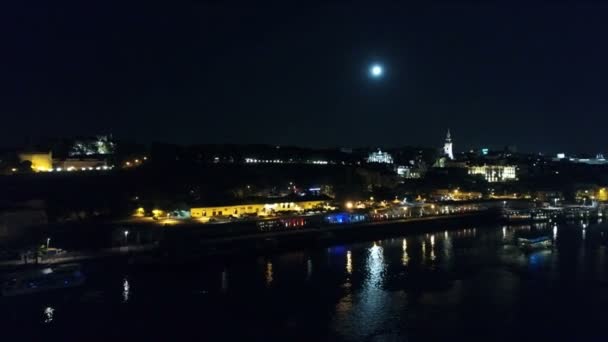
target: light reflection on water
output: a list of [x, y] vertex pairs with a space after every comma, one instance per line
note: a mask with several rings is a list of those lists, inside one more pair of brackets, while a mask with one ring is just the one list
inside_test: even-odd
[[[145, 312], [148, 318], [156, 313], [146, 312], [148, 303], [166, 298], [163, 310], [175, 316], [167, 319], [185, 319], [187, 312], [184, 308], [190, 301], [198, 305], [194, 317], [209, 320], [208, 330], [228, 328], [245, 324], [264, 326], [269, 322], [281, 327], [288, 316], [291, 320], [289, 328], [319, 332], [309, 340], [330, 336], [332, 340], [382, 340], [394, 335], [402, 340], [426, 327], [430, 336], [419, 335], [415, 340], [447, 339], [451, 331], [475, 321], [497, 331], [534, 321], [534, 317], [552, 314], [562, 309], [554, 296], [557, 292], [560, 298], [568, 298], [568, 287], [590, 289], [608, 283], [607, 250], [603, 228], [577, 220], [576, 224], [479, 227], [443, 230], [427, 234], [415, 234], [373, 242], [355, 243], [328, 248], [312, 248], [300, 251], [256, 258], [238, 257], [228, 263], [206, 264], [194, 269], [164, 274], [149, 273], [150, 281], [141, 281], [140, 274], [121, 274], [111, 278], [111, 299], [129, 304], [120, 307], [129, 318]], [[69, 319], [75, 321], [104, 305], [105, 296], [94, 306], [74, 299], [57, 307], [55, 302], [36, 302], [31, 311], [38, 324], [53, 322], [52, 328]], [[515, 245], [518, 235], [534, 231], [553, 238], [554, 246], [545, 250], [525, 252]], [[210, 288], [209, 296], [187, 297], [183, 288], [196, 288], [202, 282]], [[265, 336], [261, 328], [258, 334], [239, 336], [260, 339]], [[197, 274], [195, 278], [174, 276], [185, 272]], [[61, 320], [54, 322], [55, 308], [60, 308]], [[239, 334], [239, 329], [225, 329], [222, 334]], [[256, 312], [260, 315], [248, 315], [238, 316], [239, 312]], [[219, 312], [230, 312], [222, 318], [214, 318]], [[172, 280], [158, 285], [163, 276]], [[122, 283], [120, 296], [116, 285]]]
[[313, 270], [313, 264], [311, 259], [309, 258], [307, 261], [307, 279], [309, 280], [311, 278]]
[[129, 282], [127, 278], [126, 277], [123, 281], [123, 291], [122, 293], [123, 303], [127, 303], [129, 300], [130, 290], [130, 286]]
[[582, 231], [582, 239], [585, 240], [586, 236], [586, 229], [584, 228], [586, 228], [583, 224]]
[[435, 239], [434, 235], [431, 235], [430, 240], [431, 245], [430, 258], [431, 261], [435, 261], [436, 257], [435, 252]]
[[265, 276], [266, 285], [269, 286], [271, 285], [274, 279], [273, 278], [273, 265], [271, 261], [267, 261], [266, 265]]
[[553, 227], [553, 240], [555, 241], [557, 240], [558, 232], [557, 225], [556, 223]]
[[406, 267], [409, 261], [409, 258], [407, 250], [407, 240], [404, 238], [402, 242], [402, 253], [403, 251], [402, 258], [402, 265]]
[[358, 292], [354, 294], [349, 294], [342, 299], [337, 305], [336, 310], [336, 316], [333, 323], [336, 330], [343, 333], [347, 333], [358, 338], [363, 338], [369, 330], [375, 330], [382, 329], [382, 325], [388, 317], [387, 313], [390, 299], [390, 295], [383, 289], [383, 285], [386, 275], [386, 266], [383, 246], [375, 242], [365, 251], [367, 255], [365, 262], [365, 275], [362, 286]]
[[426, 261], [426, 241], [423, 240], [422, 243], [422, 258], [423, 262]]
[[54, 318], [55, 309], [51, 307], [46, 307], [43, 312], [44, 320], [43, 322], [47, 324], [52, 322]]
[[352, 274], [353, 267], [352, 262], [352, 252], [349, 250], [348, 249], [346, 256], [346, 271], [349, 275]]
[[221, 290], [222, 292], [226, 292], [228, 289], [228, 275], [226, 270], [223, 270], [221, 274]]
[[446, 261], [449, 261], [449, 254], [451, 253], [452, 247], [452, 240], [448, 234], [447, 230], [445, 233], [445, 238], [443, 243], [444, 249], [444, 253], [443, 257], [444, 257]]
[[366, 264], [367, 264], [367, 269], [368, 279], [365, 283], [365, 287], [379, 287], [382, 283], [385, 267], [384, 261], [383, 248], [375, 243], [369, 248], [369, 252]]

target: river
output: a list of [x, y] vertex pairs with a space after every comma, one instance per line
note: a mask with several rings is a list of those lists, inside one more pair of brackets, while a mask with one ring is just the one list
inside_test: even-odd
[[[0, 298], [0, 324], [3, 336], [20, 340], [73, 341], [110, 340], [177, 341], [181, 340], [382, 341], [464, 340], [469, 339], [510, 340], [531, 338], [569, 340], [588, 338], [602, 339], [605, 335], [603, 325], [608, 317], [608, 226], [602, 223], [581, 221], [576, 223], [509, 226], [490, 225], [485, 226], [438, 227], [435, 231], [423, 234], [405, 234], [397, 238], [297, 250], [270, 255], [236, 255], [181, 267], [132, 267], [116, 261], [97, 261], [83, 264], [88, 280], [83, 288], [20, 297]], [[542, 231], [554, 240], [553, 248], [525, 254], [513, 244], [513, 236], [532, 229]]]

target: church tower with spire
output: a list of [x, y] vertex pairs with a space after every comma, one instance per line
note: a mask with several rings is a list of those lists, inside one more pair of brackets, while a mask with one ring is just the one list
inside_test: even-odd
[[451, 137], [450, 130], [448, 129], [446, 138], [443, 149], [444, 153], [444, 155], [448, 157], [451, 161], [452, 160], [454, 159], [452, 147], [452, 141]]

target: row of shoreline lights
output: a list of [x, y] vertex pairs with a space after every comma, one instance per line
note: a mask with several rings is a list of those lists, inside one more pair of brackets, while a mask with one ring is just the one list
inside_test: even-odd
[[145, 156], [141, 158], [143, 159], [142, 160], [135, 158], [132, 162], [130, 161], [125, 161], [124, 164], [125, 167], [128, 167], [140, 165], [142, 162], [147, 160], [147, 157]]
[[110, 166], [104, 165], [103, 166], [91, 167], [84, 167], [78, 168], [71, 166], [67, 168], [63, 168], [59, 167], [53, 169], [43, 170], [46, 172], [63, 172], [68, 171], [66, 172], [81, 171], [103, 171], [110, 170], [114, 168], [114, 166]]
[[[291, 159], [287, 162], [284, 161], [279, 159], [270, 160], [266, 159], [245, 158], [245, 163], [293, 163], [293, 160]], [[325, 165], [329, 164], [329, 162], [324, 160], [308, 160], [304, 163], [308, 164], [312, 164]]]
[[[39, 171], [44, 172], [61, 172], [68, 171], [66, 172], [81, 171], [101, 171], [110, 170], [114, 168], [114, 166], [110, 166], [104, 165], [105, 166], [89, 167], [85, 167], [77, 168], [72, 166], [67, 168], [62, 168], [60, 167], [48, 169], [39, 169]], [[16, 172], [19, 170], [16, 168], [12, 168], [11, 170], [12, 172]]]

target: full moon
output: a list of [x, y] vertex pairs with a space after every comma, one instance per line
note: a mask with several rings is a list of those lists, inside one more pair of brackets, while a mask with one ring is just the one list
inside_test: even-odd
[[376, 78], [380, 77], [383, 73], [383, 69], [381, 65], [375, 64], [370, 67], [370, 72], [371, 76]]

